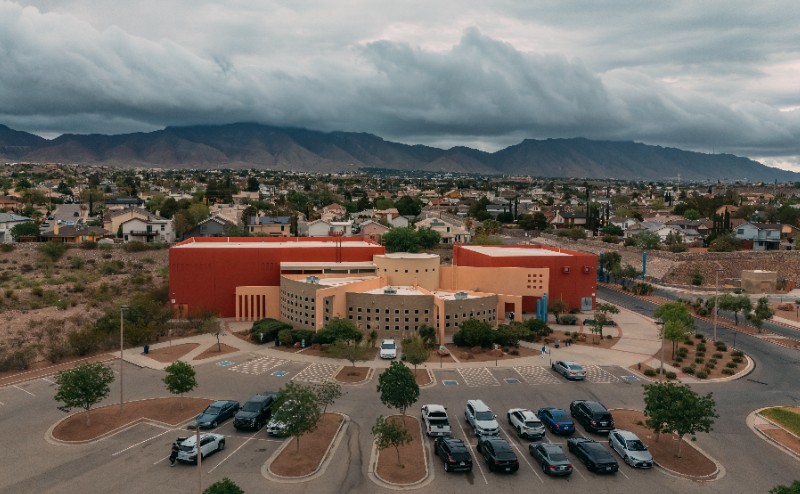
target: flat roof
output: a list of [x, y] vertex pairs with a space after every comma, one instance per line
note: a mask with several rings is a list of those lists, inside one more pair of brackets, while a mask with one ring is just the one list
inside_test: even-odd
[[328, 247], [331, 248], [352, 248], [375, 247], [378, 245], [372, 242], [356, 241], [337, 242], [335, 241], [305, 241], [301, 242], [293, 241], [261, 242], [252, 241], [248, 242], [240, 242], [232, 241], [230, 242], [193, 242], [181, 245], [174, 246], [171, 248], [192, 249], [212, 248], [239, 249], [279, 249], [292, 248], [296, 249]]
[[377, 257], [381, 257], [397, 259], [431, 259], [440, 257], [436, 254], [420, 253], [398, 252], [393, 253], [388, 253], [375, 256]]
[[461, 248], [493, 257], [547, 257], [570, 256], [570, 254], [547, 249], [535, 248], [513, 247], [479, 246], [466, 245]]
[[381, 294], [385, 294], [385, 289], [391, 289], [396, 290], [396, 293], [392, 295], [424, 295], [426, 294], [412, 286], [393, 286], [387, 286], [372, 290], [364, 292], [362, 293], [378, 295]]
[[[433, 291], [432, 294], [438, 298], [445, 300], [455, 300], [455, 294], [459, 292], [443, 291]], [[467, 294], [466, 298], [469, 299], [486, 298], [483, 296], [479, 296], [474, 293], [470, 292], [463, 291], [459, 291]]]
[[314, 268], [335, 268], [342, 269], [351, 267], [354, 268], [370, 268], [377, 269], [377, 266], [373, 262], [367, 261], [340, 262], [328, 261], [323, 261], [321, 262], [281, 262], [280, 265], [281, 269], [291, 269]]
[[361, 281], [379, 278], [375, 276], [366, 276], [364, 277], [357, 277], [335, 278], [322, 278], [317, 281], [320, 286], [328, 286], [332, 287], [345, 285]]

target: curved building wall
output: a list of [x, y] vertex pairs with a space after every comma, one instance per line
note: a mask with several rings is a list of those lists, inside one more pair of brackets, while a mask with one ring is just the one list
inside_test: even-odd
[[352, 292], [347, 294], [347, 316], [365, 335], [374, 330], [378, 332], [380, 338], [397, 338], [404, 337], [406, 332], [415, 332], [420, 326], [425, 325], [435, 328], [433, 296], [423, 294], [415, 295], [358, 293]]
[[426, 290], [433, 291], [439, 289], [440, 256], [433, 254], [395, 253], [381, 255], [375, 255], [372, 260], [378, 268], [378, 275], [387, 278], [389, 285], [400, 286], [420, 286]]

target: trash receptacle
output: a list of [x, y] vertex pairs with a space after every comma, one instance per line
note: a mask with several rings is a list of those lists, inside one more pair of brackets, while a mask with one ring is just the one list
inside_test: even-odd
[[144, 345], [143, 352], [145, 354], [149, 354], [149, 345]]
[[555, 348], [559, 348], [560, 346], [560, 342], [557, 338], [554, 343]]
[[304, 337], [302, 340], [301, 338], [301, 348], [305, 348], [306, 346], [306, 341]]

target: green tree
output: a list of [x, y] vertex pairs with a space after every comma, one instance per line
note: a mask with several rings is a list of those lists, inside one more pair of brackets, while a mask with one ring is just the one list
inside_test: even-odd
[[416, 377], [417, 371], [417, 366], [427, 361], [430, 355], [430, 348], [423, 340], [420, 336], [414, 335], [416, 336], [402, 340], [402, 350], [405, 360], [414, 366], [414, 374]]
[[702, 216], [700, 212], [695, 209], [691, 208], [685, 211], [683, 215], [687, 220], [692, 220], [692, 221], [700, 219]]
[[[165, 384], [168, 391], [172, 394], [177, 394], [181, 396], [185, 393], [189, 392], [196, 388], [197, 384], [196, 377], [196, 373], [193, 367], [189, 364], [180, 360], [177, 360], [165, 368], [166, 374], [162, 380]], [[183, 409], [183, 402], [181, 399], [180, 406]]]
[[396, 451], [398, 465], [401, 465], [401, 461], [399, 447], [412, 441], [412, 437], [406, 428], [404, 423], [405, 417], [403, 417], [403, 422], [396, 420], [387, 420], [381, 414], [370, 431], [375, 438], [376, 444], [380, 451], [390, 447], [394, 447]]
[[642, 249], [652, 250], [657, 249], [660, 243], [660, 238], [658, 234], [654, 232], [648, 231], [642, 231], [631, 236], [630, 239], [635, 247]]
[[422, 324], [424, 325], [419, 326], [417, 332], [418, 335], [429, 348], [433, 348], [437, 342], [437, 333], [435, 328]]
[[739, 250], [741, 246], [741, 241], [737, 239], [732, 233], [718, 236], [709, 244], [708, 251], [711, 252], [733, 252]]
[[416, 232], [417, 236], [417, 243], [420, 248], [425, 249], [431, 249], [439, 245], [441, 240], [441, 236], [439, 232], [430, 228], [421, 228]]
[[388, 407], [399, 409], [404, 416], [407, 408], [415, 403], [419, 397], [419, 387], [416, 383], [415, 378], [410, 369], [400, 362], [393, 361], [388, 368], [379, 375], [379, 382], [376, 390], [380, 393], [381, 402]]
[[743, 312], [747, 316], [752, 309], [752, 305], [749, 296], [745, 295], [737, 295], [726, 293], [719, 297], [718, 302], [718, 308], [721, 310], [729, 311], [734, 313], [735, 323], [738, 327], [739, 320], [738, 313]]
[[409, 196], [403, 196], [396, 201], [395, 205], [400, 215], [405, 216], [418, 216], [421, 212], [422, 203], [419, 199], [413, 198]]
[[603, 328], [611, 319], [608, 314], [618, 314], [619, 310], [617, 307], [611, 304], [603, 303], [597, 303], [595, 308], [594, 317], [594, 321], [592, 324], [592, 332], [599, 335], [599, 339], [603, 339]]
[[336, 358], [348, 360], [354, 368], [356, 362], [365, 361], [369, 359], [369, 349], [365, 346], [352, 340], [337, 340], [327, 348], [327, 353]]
[[621, 264], [621, 255], [617, 252], [606, 252], [599, 255], [599, 263], [602, 268], [607, 276], [613, 273]]
[[552, 299], [548, 301], [548, 312], [553, 313], [555, 317], [556, 324], [560, 323], [559, 322], [559, 318], [560, 314], [565, 313], [569, 311], [569, 305], [562, 299]]
[[10, 233], [14, 241], [17, 241], [18, 238], [26, 236], [31, 236], [38, 237], [40, 232], [39, 231], [39, 227], [33, 222], [26, 222], [24, 223], [19, 223], [15, 225], [10, 229]]
[[413, 228], [393, 228], [384, 235], [383, 239], [387, 252], [417, 252], [419, 243], [417, 233]]
[[339, 383], [329, 380], [314, 385], [314, 391], [317, 402], [317, 406], [322, 408], [322, 414], [325, 414], [328, 406], [333, 405], [343, 394], [342, 387]]
[[83, 364], [72, 369], [59, 372], [55, 378], [57, 389], [54, 399], [62, 403], [65, 409], [80, 408], [86, 410], [86, 424], [90, 425], [90, 408], [102, 400], [110, 393], [109, 385], [114, 379], [114, 375], [111, 369], [100, 362]]
[[483, 348], [490, 348], [494, 342], [495, 333], [491, 326], [488, 322], [479, 320], [473, 318], [461, 323], [458, 330], [453, 336], [453, 342], [456, 346], [465, 347], [472, 347], [479, 346]]
[[203, 494], [243, 494], [246, 492], [229, 478], [225, 477], [225, 478], [210, 485], [203, 491]]
[[602, 232], [607, 235], [622, 236], [624, 233], [623, 229], [619, 226], [614, 224], [609, 224], [603, 227]]
[[322, 344], [329, 344], [338, 341], [353, 341], [357, 343], [361, 342], [363, 338], [363, 334], [358, 329], [352, 321], [334, 316], [324, 327], [324, 328], [315, 335], [315, 341]]
[[296, 446], [299, 452], [300, 436], [316, 429], [320, 416], [319, 400], [312, 385], [306, 385], [293, 382], [289, 382], [279, 391], [272, 417], [276, 421], [284, 425], [287, 436], [295, 437], [297, 441]]
[[672, 357], [674, 360], [677, 342], [685, 339], [689, 332], [693, 330], [695, 326], [695, 322], [694, 317], [690, 314], [686, 305], [681, 302], [670, 302], [660, 305], [654, 312], [654, 316], [664, 322], [662, 329], [663, 338], [672, 342]]
[[696, 393], [687, 385], [681, 385], [671, 382], [646, 384], [644, 393], [646, 424], [649, 428], [658, 434], [665, 432], [674, 432], [679, 437], [677, 456], [681, 457], [682, 438], [689, 433], [693, 439], [697, 432], [710, 432], [717, 417], [714, 400], [711, 393], [701, 396]]
[[756, 327], [760, 333], [762, 329], [763, 321], [773, 318], [774, 312], [769, 306], [769, 300], [765, 297], [759, 298], [755, 307], [752, 312], [753, 313], [748, 314], [748, 319], [752, 325]]
[[769, 494], [800, 494], [800, 480], [796, 480], [789, 486], [779, 485], [773, 488], [769, 492]]

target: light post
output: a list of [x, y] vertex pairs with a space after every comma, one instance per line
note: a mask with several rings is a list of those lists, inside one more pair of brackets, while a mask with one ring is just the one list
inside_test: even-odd
[[723, 270], [720, 268], [715, 269], [715, 295], [714, 306], [713, 329], [713, 341], [716, 342], [717, 340], [717, 329], [718, 307], [718, 283], [719, 273]]
[[656, 319], [655, 324], [660, 328], [661, 342], [661, 347], [660, 370], [660, 377], [662, 381], [664, 378], [664, 344], [665, 340], [664, 335], [664, 321], [661, 319]]
[[123, 356], [124, 344], [124, 311], [128, 309], [128, 306], [122, 305], [120, 308], [120, 409], [123, 405], [123, 368], [124, 360]]

